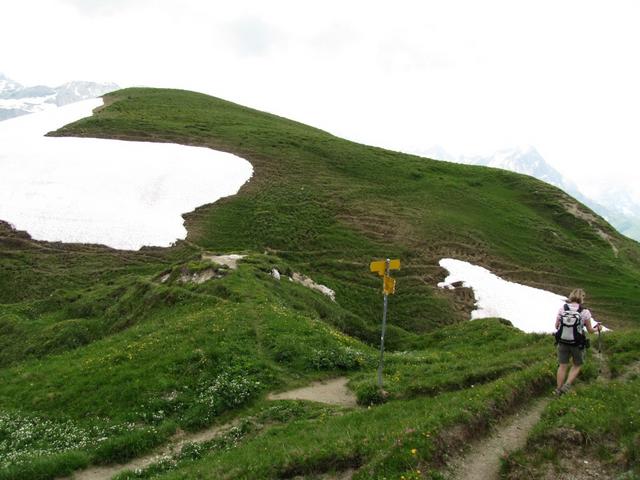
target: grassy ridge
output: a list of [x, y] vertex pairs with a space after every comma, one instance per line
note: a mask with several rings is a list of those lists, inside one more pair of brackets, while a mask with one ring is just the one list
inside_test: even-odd
[[[202, 471], [236, 471], [248, 477], [256, 472], [269, 476], [313, 473], [326, 461], [335, 468], [367, 465], [360, 475], [415, 475], [438, 467], [438, 446], [421, 434], [439, 431], [474, 416], [490, 415], [497, 403], [505, 408], [551, 382], [551, 345], [545, 336], [525, 335], [496, 320], [458, 323], [467, 318], [472, 301], [466, 294], [439, 290], [435, 286], [445, 275], [437, 260], [450, 256], [482, 264], [510, 279], [563, 292], [577, 285], [587, 289], [595, 314], [617, 327], [634, 326], [639, 308], [640, 248], [555, 188], [528, 177], [480, 167], [448, 164], [356, 144], [295, 122], [199, 94], [174, 90], [128, 89], [106, 96], [107, 106], [94, 115], [52, 134], [173, 142], [211, 147], [241, 155], [255, 165], [254, 177], [237, 194], [187, 214], [188, 239], [171, 248], [122, 252], [98, 246], [38, 242], [0, 222], [0, 459], [0, 478], [51, 478], [88, 463], [108, 463], [136, 456], [164, 441], [178, 428], [193, 430], [227, 419], [270, 409], [265, 392], [300, 385], [317, 378], [348, 374], [362, 404], [376, 402], [373, 385], [381, 301], [379, 279], [368, 272], [368, 262], [376, 258], [401, 257], [398, 294], [391, 298], [386, 385], [393, 401], [369, 411], [331, 411], [321, 421], [315, 408], [296, 409], [295, 423], [251, 434], [231, 452], [217, 444], [182, 471], [169, 472], [176, 478]], [[301, 272], [335, 290], [337, 302], [289, 281], [276, 281], [268, 274], [273, 267], [286, 274]], [[200, 261], [203, 251], [248, 253], [238, 271], [229, 271]], [[214, 267], [219, 278], [201, 284], [181, 283], [180, 275]], [[417, 425], [408, 435], [419, 454], [394, 442]], [[379, 440], [382, 449], [360, 442], [371, 435]], [[306, 430], [318, 427], [319, 443], [310, 441]], [[629, 359], [621, 343], [620, 365]], [[245, 455], [256, 459], [243, 469]]]
[[[356, 316], [377, 318], [376, 301], [366, 266], [372, 258], [399, 256], [410, 269], [400, 275], [403, 287], [399, 292], [394, 323], [409, 330], [426, 330], [455, 320], [452, 298], [433, 290], [443, 273], [437, 266], [437, 259], [449, 256], [476, 261], [512, 279], [562, 292], [579, 285], [586, 288], [597, 312], [615, 323], [634, 321], [632, 312], [640, 311], [638, 291], [640, 264], [640, 247], [559, 190], [530, 177], [487, 168], [439, 162], [352, 143], [304, 125], [204, 95], [189, 92], [145, 89], [128, 89], [106, 96], [108, 106], [89, 118], [61, 129], [56, 134], [178, 142], [221, 149], [247, 158], [255, 167], [255, 177], [235, 196], [201, 208], [186, 217], [190, 240], [206, 248], [229, 250], [274, 251], [328, 281], [341, 295], [342, 300]], [[579, 217], [569, 212], [573, 208], [580, 212]]]
[[[342, 310], [320, 294], [290, 282], [276, 282], [266, 271], [273, 261], [258, 255], [245, 261], [238, 271], [218, 273], [224, 277], [204, 284], [182, 284], [178, 280], [160, 284], [156, 274], [129, 287], [134, 297], [129, 306], [135, 309], [149, 291], [152, 300], [143, 316], [137, 309], [133, 322], [83, 346], [48, 352], [34, 359], [19, 358], [0, 370], [0, 470], [8, 468], [5, 478], [32, 478], [33, 472], [43, 470], [49, 479], [80, 459], [98, 463], [120, 461], [138, 455], [165, 440], [178, 427], [190, 431], [211, 424], [225, 414], [264, 396], [265, 392], [287, 384], [313, 379], [331, 372], [360, 369], [372, 359], [372, 350], [358, 341], [344, 335], [320, 320], [321, 314], [339, 320]], [[124, 287], [116, 285], [68, 302], [67, 309], [84, 309], [93, 304], [98, 311], [104, 295]], [[113, 318], [119, 319], [126, 314], [127, 303], [114, 308]], [[93, 321], [109, 321], [109, 311], [100, 318], [93, 312]], [[290, 305], [305, 305], [304, 310]]]

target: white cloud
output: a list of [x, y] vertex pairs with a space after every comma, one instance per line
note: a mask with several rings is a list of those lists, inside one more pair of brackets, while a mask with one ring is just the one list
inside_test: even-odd
[[632, 0], [600, 1], [454, 1], [348, 2], [243, 1], [231, 2], [156, 0], [101, 2], [94, 0], [25, 0], [2, 7], [10, 19], [0, 31], [0, 44], [13, 46], [4, 52], [0, 69], [22, 83], [59, 83], [72, 79], [115, 81], [122, 85], [146, 85], [195, 89], [299, 120], [359, 141], [407, 151], [424, 149], [436, 143], [467, 153], [481, 153], [516, 144], [533, 144], [563, 173], [572, 172], [578, 182], [610, 181], [635, 186], [638, 177], [637, 113], [640, 109], [640, 67], [635, 60], [640, 31], [636, 27], [640, 4]]

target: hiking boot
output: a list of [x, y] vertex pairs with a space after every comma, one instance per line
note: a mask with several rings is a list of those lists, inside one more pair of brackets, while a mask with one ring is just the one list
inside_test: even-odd
[[553, 396], [561, 396], [563, 392], [561, 388], [557, 388], [552, 392]]
[[564, 394], [570, 391], [571, 387], [571, 385], [566, 383], [561, 387], [561, 394]]

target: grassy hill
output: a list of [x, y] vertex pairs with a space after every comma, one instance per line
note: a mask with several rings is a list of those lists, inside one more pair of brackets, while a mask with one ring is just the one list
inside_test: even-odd
[[[237, 194], [185, 215], [188, 237], [171, 248], [123, 252], [99, 246], [38, 242], [0, 222], [0, 478], [48, 478], [93, 463], [108, 463], [134, 457], [165, 441], [178, 429], [195, 430], [214, 423], [243, 419], [237, 437], [203, 447], [164, 472], [170, 478], [288, 478], [358, 468], [357, 478], [436, 475], [448, 446], [486, 431], [487, 421], [550, 386], [554, 362], [551, 341], [544, 336], [526, 335], [496, 320], [466, 323], [473, 301], [468, 292], [436, 289], [446, 272], [437, 264], [443, 256], [473, 261], [508, 279], [566, 294], [577, 285], [586, 289], [595, 315], [618, 330], [635, 330], [640, 303], [640, 245], [618, 234], [609, 224], [559, 190], [530, 177], [487, 168], [445, 163], [357, 144], [292, 121], [201, 94], [176, 90], [126, 89], [105, 96], [105, 108], [50, 135], [169, 142], [209, 147], [243, 156], [254, 165], [254, 176]], [[267, 392], [346, 373], [363, 406], [377, 402], [374, 385], [381, 302], [379, 279], [367, 271], [370, 260], [386, 257], [402, 258], [398, 292], [390, 301], [388, 384], [391, 400], [379, 407], [348, 409], [266, 399]], [[336, 291], [336, 302], [301, 286], [271, 278], [270, 269], [303, 273]], [[201, 259], [204, 252], [247, 254], [237, 271], [216, 267]], [[200, 284], [179, 281], [179, 275], [214, 268], [219, 278]], [[450, 439], [445, 432], [464, 422], [471, 427]]]

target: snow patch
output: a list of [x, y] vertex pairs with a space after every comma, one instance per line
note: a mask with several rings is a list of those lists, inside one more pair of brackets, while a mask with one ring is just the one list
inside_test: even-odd
[[519, 284], [502, 279], [485, 268], [464, 261], [448, 258], [444, 258], [438, 263], [450, 273], [444, 281], [437, 285], [442, 288], [453, 288], [452, 284], [462, 281], [464, 287], [472, 288], [476, 299], [476, 308], [471, 315], [471, 319], [495, 317], [503, 318], [510, 321], [514, 326], [528, 333], [551, 333], [555, 331], [555, 320], [559, 309], [564, 303], [566, 298], [551, 292]]
[[0, 122], [0, 218], [27, 232], [36, 240], [105, 244], [113, 248], [136, 250], [143, 246], [169, 246], [177, 240], [186, 237], [182, 214], [235, 193], [251, 177], [253, 169], [249, 162], [237, 156], [205, 148], [163, 143], [135, 142], [101, 139], [44, 137], [46, 133], [92, 114], [93, 109], [103, 104], [102, 99], [92, 99], [45, 111]]

